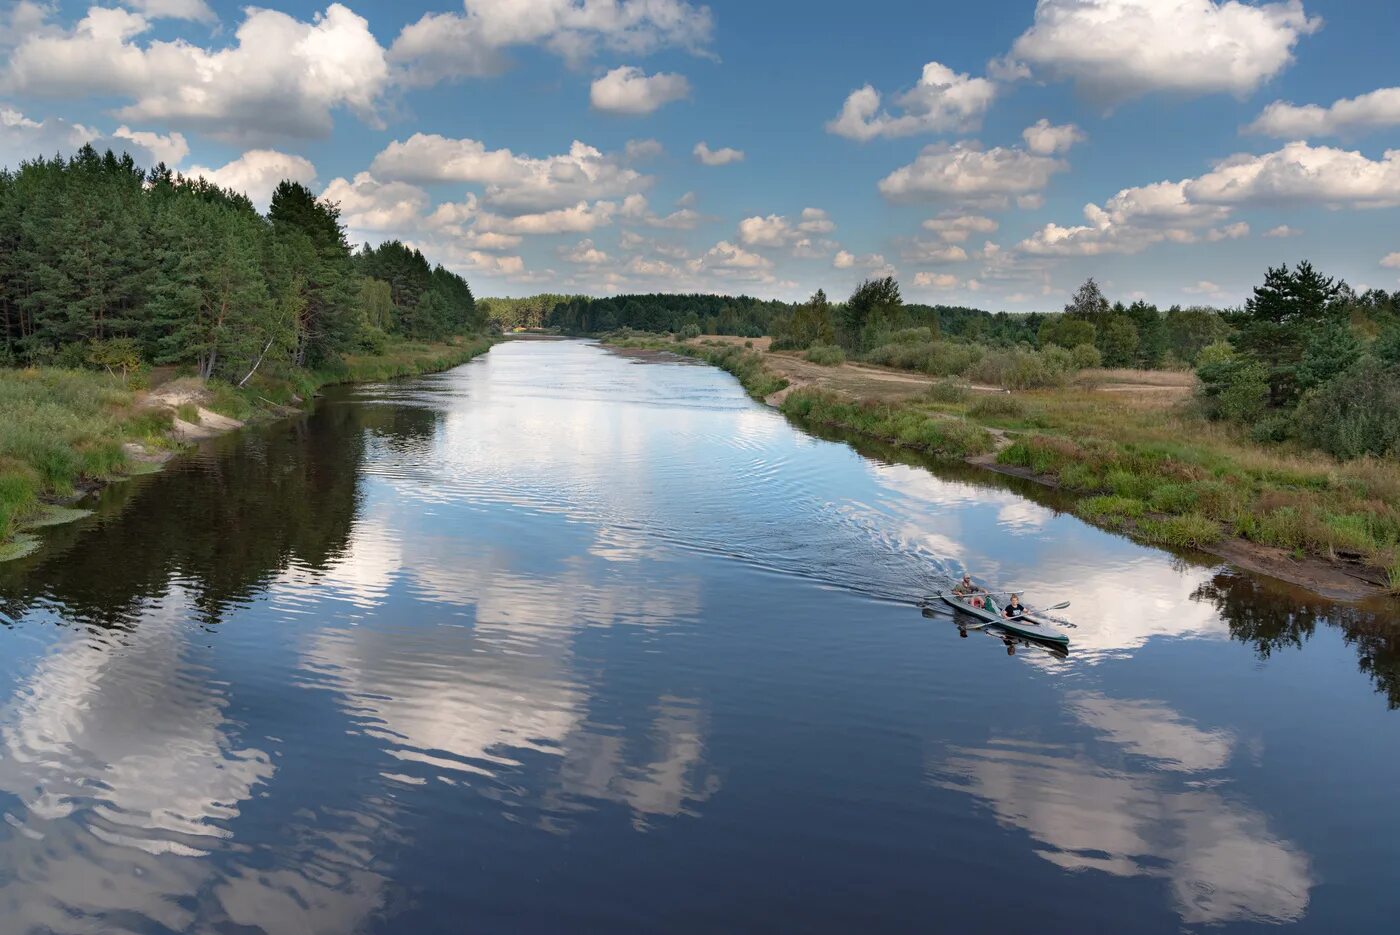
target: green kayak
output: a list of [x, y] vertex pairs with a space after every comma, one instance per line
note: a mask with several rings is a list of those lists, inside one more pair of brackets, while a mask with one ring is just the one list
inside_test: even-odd
[[958, 610], [979, 618], [987, 624], [992, 624], [1010, 633], [1030, 639], [1065, 645], [1069, 644], [1069, 636], [1045, 621], [1032, 615], [1028, 615], [1012, 619], [1003, 617], [998, 613], [973, 604], [969, 600], [948, 591], [940, 591], [937, 596], [947, 604]]

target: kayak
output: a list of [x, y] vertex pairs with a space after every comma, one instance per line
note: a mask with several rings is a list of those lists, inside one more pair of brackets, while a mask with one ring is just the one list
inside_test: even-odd
[[977, 617], [988, 624], [992, 624], [1012, 634], [1049, 643], [1068, 645], [1069, 636], [1042, 619], [1031, 615], [1013, 619], [1003, 617], [997, 612], [975, 606], [967, 600], [950, 592], [940, 591], [937, 596], [955, 609]]

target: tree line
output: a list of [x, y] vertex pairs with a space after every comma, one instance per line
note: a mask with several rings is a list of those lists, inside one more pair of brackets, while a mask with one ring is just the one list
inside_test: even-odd
[[245, 195], [198, 178], [183, 178], [161, 164], [146, 172], [129, 157], [85, 146], [69, 158], [37, 159], [0, 172], [0, 363], [131, 368], [147, 363], [188, 368], [202, 376], [240, 380], [270, 363], [319, 368], [354, 350], [380, 350], [390, 336], [427, 340], [484, 326], [467, 281], [397, 241], [355, 252], [348, 243], [337, 205], [319, 199], [299, 182], [283, 181], [274, 191], [267, 215], [260, 214]]

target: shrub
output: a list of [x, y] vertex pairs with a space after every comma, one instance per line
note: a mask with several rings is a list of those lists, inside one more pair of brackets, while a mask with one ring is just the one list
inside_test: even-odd
[[971, 371], [975, 379], [1009, 389], [1029, 389], [1062, 386], [1067, 382], [1067, 375], [1071, 365], [1071, 353], [1059, 347], [1051, 347], [1042, 352], [1018, 348], [998, 353], [985, 358]]
[[866, 361], [881, 365], [922, 372], [939, 377], [947, 377], [963, 375], [984, 358], [984, 349], [976, 345], [937, 341], [921, 343], [886, 343], [871, 350], [863, 356]]
[[844, 351], [838, 347], [826, 345], [815, 345], [806, 352], [805, 359], [811, 362], [824, 366], [836, 366], [844, 363], [846, 359]]
[[702, 333], [699, 324], [691, 323], [685, 325], [679, 333], [682, 340], [692, 340], [698, 338]]
[[1026, 413], [1026, 406], [1020, 400], [1008, 395], [983, 395], [969, 408], [969, 414], [977, 418], [1022, 418]]
[[968, 396], [968, 390], [964, 385], [948, 380], [942, 380], [933, 384], [928, 388], [927, 395], [932, 401], [943, 403], [960, 403], [966, 400]]
[[889, 343], [900, 344], [927, 344], [936, 341], [932, 329], [925, 327], [913, 327], [896, 331], [888, 335]]
[[1400, 367], [1391, 367], [1374, 358], [1366, 358], [1310, 395], [1299, 408], [1295, 418], [1298, 432], [1308, 442], [1343, 460], [1353, 459], [1368, 454], [1383, 457], [1400, 456]]
[[1255, 422], [1261, 417], [1267, 405], [1269, 389], [1267, 368], [1263, 365], [1251, 360], [1232, 357], [1224, 360], [1202, 364], [1197, 370], [1202, 386], [1200, 392], [1208, 418], [1248, 424]]
[[1102, 353], [1092, 344], [1080, 344], [1071, 349], [1071, 357], [1074, 370], [1080, 370], [1100, 367], [1102, 363]]

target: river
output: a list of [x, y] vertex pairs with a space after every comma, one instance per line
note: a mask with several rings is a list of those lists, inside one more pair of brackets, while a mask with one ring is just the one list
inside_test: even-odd
[[[0, 571], [0, 932], [853, 931], [880, 930], [1177, 932], [1185, 928], [1389, 931], [1400, 914], [1400, 646], [1393, 605], [1335, 606], [1279, 584], [1142, 546], [1084, 524], [1011, 479], [928, 467], [807, 433], [749, 399], [728, 374], [689, 362], [621, 357], [586, 342], [516, 341], [443, 375], [332, 391], [312, 415], [216, 440], [158, 474], [109, 487], [87, 520], [48, 531], [42, 550]], [[1074, 641], [1067, 659], [974, 632], [962, 639], [948, 614], [918, 604], [961, 568], [1026, 590], [1032, 606], [1069, 599]]]

